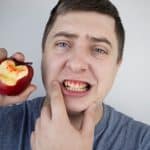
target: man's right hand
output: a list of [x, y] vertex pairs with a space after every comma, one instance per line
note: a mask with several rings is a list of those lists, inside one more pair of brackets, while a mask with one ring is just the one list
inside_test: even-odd
[[[32, 84], [30, 84], [21, 94], [14, 96], [12, 96], [0, 95], [0, 106], [5, 106], [13, 104], [20, 103], [24, 102], [26, 99], [27, 101], [27, 99], [32, 92], [36, 90], [36, 86]], [[25, 59], [24, 55], [22, 53], [18, 52], [17, 52], [10, 57], [12, 57], [19, 61], [24, 61]], [[7, 58], [7, 50], [3, 48], [0, 48], [0, 60], [2, 60], [6, 58]]]

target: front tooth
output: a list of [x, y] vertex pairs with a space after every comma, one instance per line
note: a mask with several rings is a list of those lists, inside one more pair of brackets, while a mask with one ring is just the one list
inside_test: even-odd
[[65, 81], [65, 85], [67, 88], [68, 86], [70, 90], [77, 90], [77, 91], [81, 90], [85, 90], [86, 86], [86, 83], [75, 83], [71, 81]]
[[69, 90], [74, 91], [81, 91], [79, 92], [84, 91], [87, 89], [83, 88], [79, 88], [71, 87], [70, 86], [66, 88]]
[[73, 88], [74, 86], [75, 85], [71, 82], [69, 86]]
[[76, 83], [75, 85], [74, 83], [74, 88], [77, 89], [81, 88], [80, 87], [78, 83]]

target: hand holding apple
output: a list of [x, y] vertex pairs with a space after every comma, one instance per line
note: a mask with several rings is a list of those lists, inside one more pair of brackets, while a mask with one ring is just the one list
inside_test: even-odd
[[35, 85], [31, 85], [30, 83], [33, 76], [33, 69], [30, 65], [29, 63], [25, 63], [24, 60], [25, 59], [23, 54], [19, 52], [15, 53], [12, 57], [8, 58], [7, 57], [7, 53], [6, 49], [0, 48], [0, 106], [2, 106], [16, 103], [20, 102], [19, 103], [27, 99], [27, 98], [35, 89], [36, 88]]
[[1, 61], [0, 62], [0, 94], [12, 96], [13, 95], [17, 95], [26, 89], [27, 87], [30, 83], [32, 79], [33, 75], [33, 69], [29, 63], [22, 62], [15, 60], [17, 59], [11, 58], [7, 58]]

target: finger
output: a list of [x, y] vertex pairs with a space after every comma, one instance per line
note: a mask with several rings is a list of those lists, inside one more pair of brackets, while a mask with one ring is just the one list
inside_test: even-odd
[[28, 99], [29, 96], [34, 90], [35, 92], [36, 86], [32, 84], [33, 85], [29, 85], [24, 92], [16, 96], [6, 96], [0, 95], [0, 105], [2, 106], [13, 105], [11, 104], [21, 103]]
[[85, 112], [82, 126], [81, 130], [83, 135], [88, 138], [90, 138], [94, 136], [94, 130], [96, 125], [100, 118], [100, 108], [98, 104], [96, 103], [92, 104]]
[[40, 126], [40, 118], [37, 118], [36, 120], [35, 127], [35, 131], [33, 132], [37, 132], [39, 130]]
[[44, 105], [42, 108], [40, 118], [41, 118], [41, 122], [44, 124], [46, 123], [44, 122], [49, 122], [51, 120], [51, 116], [50, 109], [49, 105]]
[[19, 52], [17, 52], [10, 57], [12, 57], [19, 61], [25, 62], [23, 61], [25, 61], [25, 57], [23, 53]]
[[68, 117], [65, 104], [64, 101], [64, 100], [61, 90], [59, 83], [57, 81], [53, 81], [55, 82], [52, 82], [50, 90], [51, 91], [50, 96], [51, 109], [52, 115], [52, 119], [57, 119], [55, 120], [61, 119], [65, 120], [66, 119], [67, 121]]
[[0, 48], [0, 60], [2, 60], [6, 58], [7, 58], [7, 50], [4, 48]]
[[34, 150], [35, 150], [35, 136], [34, 132], [32, 132], [30, 140], [31, 145], [31, 149]]
[[29, 99], [28, 98], [31, 94], [32, 93], [36, 90], [36, 85], [32, 84], [30, 84], [22, 93], [17, 96], [19, 97], [23, 100]]

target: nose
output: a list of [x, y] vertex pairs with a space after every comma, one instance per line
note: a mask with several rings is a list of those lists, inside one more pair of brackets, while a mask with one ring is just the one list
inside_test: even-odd
[[86, 55], [81, 53], [81, 51], [79, 52], [80, 51], [76, 52], [78, 51], [75, 52], [71, 54], [70, 55], [67, 60], [66, 65], [67, 68], [73, 72], [77, 73], [84, 72], [88, 69], [88, 64], [87, 60]]

